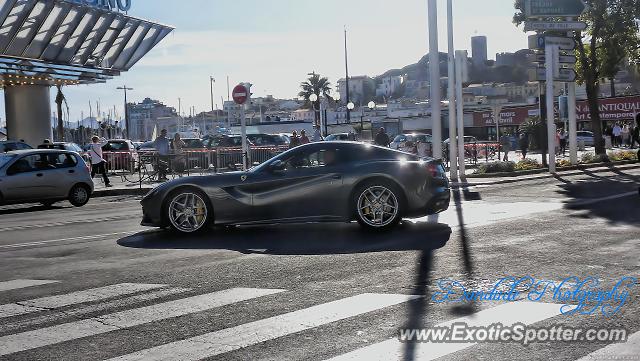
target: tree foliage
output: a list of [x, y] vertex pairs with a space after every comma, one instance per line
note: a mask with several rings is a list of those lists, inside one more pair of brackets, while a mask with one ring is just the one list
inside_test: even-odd
[[323, 96], [328, 99], [332, 99], [330, 95], [331, 91], [331, 84], [327, 77], [322, 77], [318, 74], [313, 73], [306, 81], [300, 84], [301, 90], [298, 95], [300, 97], [305, 99], [306, 104], [310, 104], [309, 102], [309, 98], [312, 94], [316, 94], [319, 100]]
[[[640, 42], [638, 20], [640, 16], [640, 0], [585, 0], [588, 7], [579, 20], [586, 22], [588, 26], [585, 32], [575, 32], [575, 38], [577, 45], [577, 55], [578, 61], [576, 67], [579, 81], [585, 84], [587, 91], [593, 128], [596, 138], [596, 153], [605, 154], [604, 143], [602, 139], [602, 133], [605, 126], [601, 121], [598, 106], [599, 89], [601, 79], [612, 78], [619, 72], [626, 61], [632, 64], [640, 64]], [[516, 13], [513, 20], [516, 25], [523, 23], [526, 19], [524, 12], [525, 0], [515, 0]]]

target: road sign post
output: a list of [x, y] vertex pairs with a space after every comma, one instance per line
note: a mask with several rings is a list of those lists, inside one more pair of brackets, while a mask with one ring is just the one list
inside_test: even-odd
[[549, 159], [548, 164], [550, 173], [556, 173], [556, 162], [555, 133], [556, 135], [555, 126], [554, 97], [554, 71], [559, 65], [554, 61], [558, 52], [558, 45], [547, 44], [545, 52], [546, 54], [546, 94], [547, 127], [548, 147], [548, 155]]
[[246, 134], [246, 125], [245, 104], [250, 96], [250, 89], [247, 85], [243, 84], [239, 84], [234, 88], [232, 93], [233, 99], [236, 104], [241, 105], [241, 110], [240, 115], [242, 146], [242, 163], [243, 169], [245, 172], [248, 168], [249, 151], [247, 139]]

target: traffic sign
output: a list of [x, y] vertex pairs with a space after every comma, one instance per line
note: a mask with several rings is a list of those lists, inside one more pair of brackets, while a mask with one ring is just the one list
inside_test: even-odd
[[[575, 82], [577, 75], [574, 69], [566, 68], [560, 68], [557, 75], [554, 80], [561, 82]], [[534, 69], [534, 72], [530, 78], [531, 81], [546, 81], [546, 68], [542, 67]]]
[[544, 17], [576, 17], [581, 15], [586, 10], [587, 6], [583, 0], [525, 0], [525, 14], [527, 18]]
[[[566, 64], [574, 64], [578, 61], [577, 60], [576, 56], [572, 55], [560, 55], [559, 58], [559, 63]], [[530, 58], [532, 62], [543, 64], [546, 63], [546, 58], [545, 54], [533, 54]]]
[[549, 21], [529, 21], [525, 23], [524, 31], [576, 31], [585, 30], [587, 27], [587, 23], [578, 21], [561, 21], [557, 22]]
[[249, 97], [249, 90], [243, 84], [239, 84], [233, 89], [232, 96], [235, 103], [241, 105], [245, 103]]
[[576, 43], [573, 38], [565, 37], [550, 36], [540, 35], [534, 35], [529, 37], [529, 49], [544, 49], [546, 45], [557, 45], [560, 50], [574, 50], [576, 47]]

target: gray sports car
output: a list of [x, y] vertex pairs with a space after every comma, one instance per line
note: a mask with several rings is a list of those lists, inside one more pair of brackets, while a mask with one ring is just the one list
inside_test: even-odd
[[144, 226], [169, 228], [186, 233], [200, 231], [210, 225], [241, 225], [314, 222], [349, 222], [356, 220], [366, 228], [379, 229], [388, 229], [398, 224], [403, 217], [418, 217], [439, 213], [449, 208], [450, 190], [444, 167], [441, 162], [389, 149], [360, 143], [344, 142], [320, 142], [301, 146], [285, 152], [246, 172], [236, 172], [212, 176], [181, 178], [161, 185], [146, 195], [142, 201]]

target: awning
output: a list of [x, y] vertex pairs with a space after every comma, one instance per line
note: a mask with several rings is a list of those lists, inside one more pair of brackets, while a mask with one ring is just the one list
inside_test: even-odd
[[128, 70], [134, 65], [172, 31], [172, 27], [132, 17], [126, 14], [66, 0], [0, 0], [0, 86], [15, 84], [74, 84], [103, 82]]

